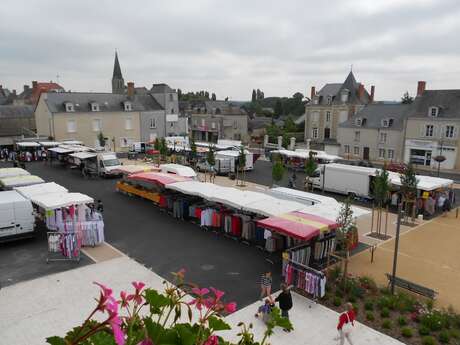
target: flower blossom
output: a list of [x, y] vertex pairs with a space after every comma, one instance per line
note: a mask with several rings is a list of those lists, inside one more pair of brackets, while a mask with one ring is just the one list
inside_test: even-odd
[[135, 302], [135, 303], [139, 305], [142, 304], [143, 300], [141, 294], [142, 289], [145, 287], [145, 283], [141, 282], [132, 282], [132, 284], [135, 289], [135, 293], [134, 295], [130, 295]]
[[216, 335], [212, 335], [205, 341], [204, 345], [217, 345], [219, 344], [219, 340], [217, 336]]
[[225, 309], [228, 313], [232, 313], [236, 311], [237, 307], [236, 303], [235, 302], [231, 302], [225, 305]]

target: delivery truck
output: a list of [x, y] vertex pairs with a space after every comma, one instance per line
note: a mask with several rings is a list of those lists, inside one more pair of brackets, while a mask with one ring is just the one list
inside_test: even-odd
[[35, 218], [31, 202], [13, 189], [12, 191], [6, 191], [0, 192], [0, 242], [10, 241], [23, 238], [33, 237], [35, 233]]
[[319, 169], [319, 176], [310, 179], [315, 189], [323, 189], [327, 191], [339, 194], [349, 195], [353, 197], [358, 197], [371, 198], [372, 192], [372, 181], [376, 171], [376, 168], [371, 168], [356, 166], [332, 163], [323, 165]]
[[[234, 173], [237, 171], [235, 170], [239, 168], [239, 162], [238, 162], [240, 154], [240, 151], [234, 150], [227, 150], [223, 151], [219, 151], [215, 153], [215, 158], [218, 159], [228, 159], [232, 161], [230, 165], [232, 168], [232, 173]], [[249, 151], [245, 149], [245, 165], [244, 170], [247, 171], [253, 170], [254, 166], [254, 158], [253, 154]]]
[[90, 152], [77, 152], [69, 155], [69, 159], [72, 159], [72, 164], [79, 167], [84, 175], [97, 175], [101, 177], [105, 177], [120, 176], [121, 174], [119, 170], [122, 164], [118, 159], [114, 152], [102, 152], [98, 153]]

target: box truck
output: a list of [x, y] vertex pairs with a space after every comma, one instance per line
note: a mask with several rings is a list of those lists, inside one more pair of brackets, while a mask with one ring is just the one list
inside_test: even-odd
[[[235, 172], [238, 167], [238, 160], [240, 155], [240, 151], [234, 150], [227, 150], [223, 151], [219, 151], [215, 153], [215, 158], [218, 159], [222, 158], [224, 159], [228, 159], [232, 160], [231, 166], [233, 167], [231, 172]], [[254, 159], [253, 155], [250, 151], [246, 150], [245, 149], [245, 154], [246, 160], [244, 170], [247, 171], [253, 170], [254, 166]]]
[[33, 209], [31, 202], [16, 191], [8, 191], [0, 192], [0, 242], [9, 241], [22, 238], [32, 237], [34, 236], [35, 220]]
[[111, 152], [103, 152], [99, 153], [87, 152], [77, 152], [69, 155], [69, 158], [71, 158], [73, 164], [78, 166], [82, 169], [82, 173], [86, 174], [97, 175], [102, 177], [117, 176], [121, 175], [120, 171], [118, 170], [122, 164], [118, 159], [115, 153]]
[[356, 166], [332, 163], [323, 165], [319, 169], [319, 177], [314, 177], [310, 179], [314, 188], [345, 195], [356, 196], [367, 198], [371, 198], [372, 190], [372, 180], [376, 170], [375, 168], [371, 168]]

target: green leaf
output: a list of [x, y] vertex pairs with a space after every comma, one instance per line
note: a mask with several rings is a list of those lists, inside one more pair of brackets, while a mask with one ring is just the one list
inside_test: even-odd
[[151, 313], [156, 314], [160, 314], [161, 312], [162, 307], [163, 307], [170, 304], [171, 303], [170, 299], [169, 299], [163, 295], [158, 293], [156, 290], [151, 289], [147, 289], [146, 291], [145, 289], [145, 298], [150, 307], [150, 309]]
[[150, 339], [154, 340], [154, 341], [158, 339], [160, 335], [164, 330], [164, 328], [160, 325], [158, 323], [154, 323], [151, 318], [145, 318], [144, 321], [145, 326], [147, 330], [147, 333]]
[[88, 338], [88, 344], [107, 345], [116, 345], [116, 343], [112, 334], [105, 332], [98, 332]]
[[228, 324], [221, 319], [217, 318], [218, 317], [211, 316], [208, 320], [209, 326], [211, 329], [215, 331], [230, 330], [231, 328]]
[[57, 336], [52, 336], [54, 337], [50, 337], [46, 338], [47, 343], [53, 345], [66, 345], [65, 339]]
[[175, 329], [166, 329], [161, 335], [159, 341], [158, 339], [157, 344], [168, 344], [173, 345], [171, 344], [177, 345], [181, 345], [181, 344], [178, 333], [177, 332]]
[[175, 327], [179, 336], [180, 342], [181, 345], [194, 345], [196, 340], [197, 334], [196, 335], [197, 330], [195, 330], [188, 324], [177, 324]]

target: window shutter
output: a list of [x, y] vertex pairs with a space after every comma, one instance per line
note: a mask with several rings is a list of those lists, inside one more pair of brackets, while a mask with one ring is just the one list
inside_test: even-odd
[[454, 130], [453, 137], [456, 138], [457, 138], [458, 134], [458, 127], [456, 126], [454, 126]]

